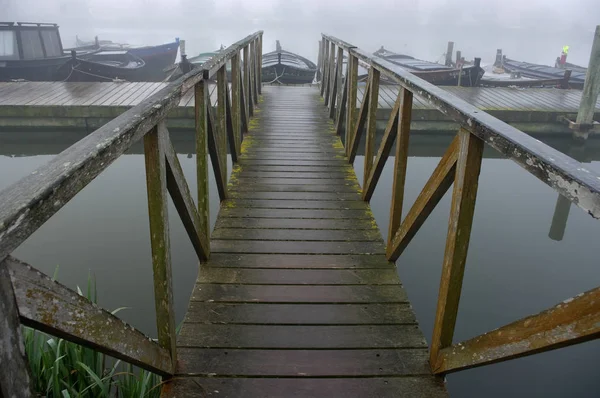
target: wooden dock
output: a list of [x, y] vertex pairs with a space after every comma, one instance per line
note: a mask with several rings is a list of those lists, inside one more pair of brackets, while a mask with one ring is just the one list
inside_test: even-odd
[[344, 156], [344, 150], [315, 88], [274, 87], [263, 87], [264, 100], [251, 133], [245, 137], [238, 163], [232, 173], [228, 190], [230, 198], [223, 202], [212, 237], [210, 261], [201, 267], [188, 310], [177, 341], [179, 364], [171, 396], [183, 397], [204, 396], [198, 386], [203, 386], [207, 396], [230, 397], [257, 397], [360, 396], [367, 397], [416, 396], [441, 397], [446, 395], [441, 381], [434, 378], [429, 370], [427, 344], [419, 328], [393, 264], [385, 259], [385, 246], [368, 204], [361, 200], [360, 187], [353, 169]]
[[[165, 87], [167, 83], [74, 83], [52, 82], [22, 82], [18, 83], [0, 83], [0, 128], [6, 129], [25, 128], [76, 128], [90, 131], [101, 126]], [[570, 133], [567, 125], [558, 121], [560, 116], [575, 117], [581, 97], [580, 90], [499, 88], [444, 87], [445, 90], [504, 121], [532, 134]], [[452, 120], [439, 112], [423, 99], [415, 95], [412, 130], [442, 131], [455, 130], [457, 126]], [[172, 128], [194, 128], [194, 95], [192, 90], [180, 99], [179, 106], [169, 114], [168, 126]], [[381, 132], [389, 116], [399, 89], [399, 86], [382, 86], [379, 93], [379, 103], [377, 115]], [[364, 93], [364, 86], [358, 86], [357, 107], [359, 107]], [[211, 102], [216, 104], [217, 96], [214, 84], [211, 88]], [[600, 99], [596, 107], [600, 117]]]

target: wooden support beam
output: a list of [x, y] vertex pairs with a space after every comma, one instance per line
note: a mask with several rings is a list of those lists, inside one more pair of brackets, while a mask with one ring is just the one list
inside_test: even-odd
[[9, 273], [8, 264], [11, 260], [10, 256], [4, 261], [0, 262], [0, 320], [0, 370], [0, 397], [22, 397], [26, 398], [33, 397], [33, 391], [31, 387], [32, 381], [25, 349], [19, 316], [17, 301]]
[[262, 33], [257, 37], [258, 43], [257, 58], [258, 62], [257, 75], [257, 87], [258, 95], [262, 95], [262, 67], [263, 41]]
[[409, 90], [402, 88], [400, 94], [403, 98], [399, 116], [399, 120], [397, 132], [396, 149], [393, 176], [392, 195], [390, 207], [390, 216], [388, 232], [387, 247], [391, 247], [393, 237], [395, 236], [401, 224], [401, 222], [407, 165], [408, 152], [409, 148], [410, 125], [412, 116], [412, 103], [413, 95]]
[[197, 189], [198, 212], [200, 219], [200, 228], [208, 240], [210, 240], [209, 205], [208, 163], [208, 148], [207, 139], [209, 134], [207, 108], [211, 107], [209, 97], [209, 89], [207, 81], [203, 80], [195, 85], [195, 133], [196, 155]]
[[[232, 114], [232, 108], [230, 96], [228, 87], [227, 89], [225, 98], [226, 100], [226, 123], [227, 127], [226, 132], [226, 139], [229, 145], [229, 149], [232, 159], [232, 163], [237, 163], [238, 159], [237, 145], [236, 143], [237, 139], [236, 139], [234, 130]], [[225, 158], [226, 160], [227, 143], [225, 148]]]
[[[164, 144], [167, 170], [167, 187], [177, 211], [200, 261], [203, 262], [207, 261], [210, 255], [210, 247], [209, 240], [205, 232], [205, 227], [196, 208], [181, 166], [167, 131], [159, 135], [165, 140]], [[158, 129], [166, 129], [165, 125], [161, 123]]]
[[336, 121], [336, 135], [341, 136], [344, 128], [345, 117], [347, 110], [347, 102], [348, 86], [347, 88], [349, 82], [347, 77], [345, 78], [343, 87], [341, 91], [341, 97], [338, 103]]
[[380, 72], [375, 68], [371, 68], [369, 75], [370, 84], [369, 103], [367, 117], [365, 148], [364, 162], [363, 187], [367, 186], [367, 180], [373, 166], [373, 160], [376, 130], [376, 122], [379, 94], [379, 88]]
[[[21, 321], [23, 324], [49, 334], [90, 348], [167, 377], [174, 374], [169, 350], [160, 346], [146, 335], [90, 301], [76, 292], [53, 280], [28, 264], [9, 256], [0, 266], [10, 272], [10, 277], [0, 276], [0, 283], [13, 283], [9, 290], [1, 288], [0, 295], [14, 291]], [[0, 378], [12, 369], [18, 369], [18, 359], [13, 355], [10, 368], [3, 366]], [[24, 376], [20, 374], [17, 383], [24, 383]], [[26, 396], [19, 392], [18, 397]]]
[[325, 106], [329, 106], [330, 97], [335, 76], [334, 77], [335, 71], [335, 44], [331, 41], [329, 48], [329, 60], [327, 65], [328, 71], [328, 76], [327, 83], [325, 91]]
[[347, 78], [348, 82], [347, 89], [348, 89], [347, 98], [346, 129], [345, 139], [344, 141], [346, 152], [346, 156], [349, 156], [351, 145], [352, 135], [356, 121], [357, 86], [358, 74], [358, 59], [350, 53], [348, 55]]
[[258, 75], [260, 72], [258, 69], [257, 42], [255, 39], [251, 44], [252, 71], [252, 80], [251, 84], [252, 88], [253, 101], [255, 105], [258, 105], [258, 87], [257, 89], [258, 81]]
[[241, 118], [241, 133], [239, 139], [240, 151], [241, 149], [241, 142], [243, 142], [244, 135], [248, 133], [248, 114], [247, 112], [248, 110], [245, 89], [243, 84], [244, 78], [243, 79], [241, 68], [239, 72], [240, 86], [240, 96]]
[[216, 135], [216, 122], [213, 113], [212, 106], [207, 106], [207, 118], [208, 140], [207, 144], [212, 166], [219, 195], [220, 201], [227, 199], [227, 176], [225, 172], [221, 167], [222, 163], [220, 159], [221, 154], [218, 148], [218, 138]]
[[600, 92], [600, 24], [596, 28], [589, 62], [586, 74], [586, 78], [584, 83], [579, 110], [577, 115], [574, 133], [575, 138], [587, 139], [589, 132], [593, 127], [593, 120], [596, 107], [596, 103]]
[[452, 142], [412, 206], [401, 225], [391, 239], [391, 243], [387, 245], [386, 255], [389, 261], [395, 262], [404, 250], [452, 184], [454, 177], [458, 151], [459, 141], [457, 136]]
[[580, 343], [600, 337], [600, 287], [570, 298], [547, 310], [512, 323], [466, 341], [441, 350], [433, 367], [434, 374], [447, 373], [490, 364], [544, 352], [563, 347]]
[[454, 45], [454, 42], [450, 41], [449, 41], [447, 46], [447, 50], [445, 56], [445, 65], [447, 66], [451, 66], [452, 62], [452, 58]]
[[228, 88], [226, 70], [226, 65], [224, 65], [217, 71], [217, 122], [216, 137], [217, 147], [219, 154], [219, 159], [222, 172], [226, 177], [227, 173], [227, 104]]
[[318, 40], [318, 52], [317, 65], [317, 69], [316, 80], [321, 83], [322, 74], [321, 70], [322, 66], [323, 56], [323, 43], [321, 39], [319, 42]]
[[348, 163], [353, 164], [354, 162], [362, 134], [367, 118], [367, 114], [370, 101], [370, 86], [371, 79], [368, 79], [366, 86], [365, 84], [364, 92], [360, 108], [358, 114], [358, 119], [354, 125], [352, 132], [352, 138], [348, 158]]
[[253, 116], [253, 104], [251, 92], [252, 88], [251, 87], [251, 71], [252, 69], [251, 64], [250, 51], [250, 46], [246, 45], [243, 50], [243, 60], [244, 64], [243, 67], [244, 71], [243, 75], [244, 81], [244, 91], [246, 96], [245, 100], [247, 105], [247, 120]]
[[158, 341], [160, 346], [168, 350], [171, 358], [172, 370], [176, 363], [175, 326], [173, 300], [168, 212], [167, 187], [167, 176], [164, 144], [165, 140], [161, 135], [165, 133], [167, 129], [155, 127], [149, 133], [144, 136], [144, 153], [145, 157], [149, 215], [154, 284], [154, 291]]
[[323, 51], [322, 74], [323, 77], [321, 83], [321, 89], [320, 87], [321, 96], [325, 98], [327, 97], [326, 92], [326, 88], [328, 84], [329, 76], [328, 77], [329, 65], [329, 41], [323, 38]]
[[231, 64], [231, 113], [233, 136], [229, 138], [232, 143], [233, 141], [236, 157], [236, 162], [240, 153], [241, 135], [242, 134], [241, 127], [241, 113], [243, 112], [240, 99], [240, 62], [239, 51], [232, 57]]
[[[398, 142], [402, 144], [408, 144], [408, 138], [410, 127], [412, 104], [412, 93], [405, 89], [401, 88], [387, 124], [385, 131], [372, 168], [363, 187], [363, 200], [370, 201], [382, 172], [394, 142], [397, 135], [405, 139], [405, 142]], [[403, 126], [398, 125], [399, 120], [403, 120]], [[404, 149], [407, 154], [408, 148]]]
[[336, 79], [334, 83], [334, 89], [332, 92], [332, 97], [330, 107], [330, 118], [335, 119], [336, 111], [337, 110], [339, 111], [341, 99], [341, 95], [343, 91], [342, 86], [343, 75], [342, 77], [343, 69], [343, 52], [344, 52], [342, 47], [338, 47], [337, 55], [336, 60], [336, 71], [335, 73]]
[[470, 237], [477, 193], [478, 181], [482, 159], [484, 142], [464, 128], [461, 128], [458, 133], [459, 147], [447, 235], [438, 300], [436, 315], [430, 349], [430, 363], [436, 363], [439, 351], [451, 345], [457, 316], [464, 272]]

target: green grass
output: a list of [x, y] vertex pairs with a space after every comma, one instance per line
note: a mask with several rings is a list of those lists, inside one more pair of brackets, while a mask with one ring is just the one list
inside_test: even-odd
[[[159, 397], [161, 378], [153, 373], [139, 369], [86, 347], [51, 336], [28, 327], [23, 327], [24, 341], [33, 380], [35, 392], [41, 396], [52, 398], [82, 397], [80, 398], [113, 397], [126, 398]], [[86, 297], [93, 302], [97, 301], [95, 281], [91, 276], [88, 280]], [[119, 307], [113, 314], [123, 309]], [[78, 286], [78, 293], [82, 294]]]

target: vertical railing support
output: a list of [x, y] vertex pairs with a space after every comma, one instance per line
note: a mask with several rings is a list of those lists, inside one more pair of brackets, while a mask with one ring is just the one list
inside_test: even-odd
[[219, 153], [219, 159], [221, 163], [221, 171], [222, 169], [224, 183], [226, 184], [227, 180], [227, 106], [228, 86], [226, 76], [226, 65], [222, 65], [217, 72], [217, 123], [218, 127], [216, 130], [218, 139], [217, 146]]
[[334, 119], [336, 114], [336, 106], [338, 107], [341, 100], [340, 96], [342, 83], [343, 61], [343, 47], [338, 47], [336, 59], [335, 70], [335, 77], [333, 89], [331, 94], [330, 107], [330, 112], [329, 114], [330, 118]]
[[453, 337], [461, 292], [464, 272], [473, 220], [484, 142], [463, 127], [459, 131], [459, 150], [453, 190], [445, 252], [443, 261], [437, 308], [430, 350], [430, 364], [436, 364], [438, 354], [440, 350], [451, 345]]
[[251, 85], [252, 89], [251, 93], [253, 97], [253, 102], [256, 107], [258, 104], [258, 91], [257, 86], [258, 78], [257, 74], [258, 74], [257, 66], [258, 68], [257, 45], [257, 40], [255, 39], [251, 44], [252, 71], [251, 75], [252, 75]]
[[168, 138], [163, 136], [167, 132], [166, 128], [155, 127], [144, 136], [144, 149], [146, 173], [150, 230], [154, 283], [154, 290], [158, 343], [170, 352], [172, 363], [172, 369], [174, 372], [176, 361], [176, 344], [175, 323], [173, 303], [172, 276], [169, 232], [165, 143]]
[[243, 142], [243, 137], [248, 131], [248, 109], [247, 104], [248, 102], [246, 98], [246, 94], [244, 86], [244, 78], [242, 75], [241, 67], [238, 75], [239, 75], [240, 98], [241, 116], [241, 129], [242, 133], [240, 136], [240, 151], [241, 149], [241, 142]]
[[236, 158], [240, 154], [241, 134], [241, 112], [242, 112], [240, 100], [240, 62], [239, 51], [236, 52], [231, 61], [231, 106], [232, 114], [233, 136], [233, 140], [236, 154]]
[[387, 247], [389, 248], [392, 240], [401, 224], [404, 193], [407, 168], [407, 164], [412, 108], [412, 103], [413, 95], [408, 89], [401, 88], [402, 104], [399, 114], [399, 120], [397, 129], [396, 146], [393, 174], [392, 197], [390, 207], [390, 219], [388, 231]]
[[332, 42], [329, 49], [329, 58], [327, 66], [327, 84], [325, 90], [325, 101], [324, 105], [329, 107], [329, 102], [333, 84], [335, 77], [334, 78], [335, 68], [335, 44]]
[[249, 44], [244, 47], [243, 51], [244, 63], [244, 71], [243, 75], [244, 83], [244, 89], [246, 96], [247, 116], [247, 120], [253, 116], [253, 104], [251, 90], [251, 72], [252, 68], [251, 65], [250, 48]]
[[349, 82], [347, 86], [348, 91], [347, 96], [346, 128], [345, 140], [346, 156], [349, 156], [354, 128], [356, 120], [357, 91], [358, 69], [358, 58], [357, 58], [349, 52], [346, 78]]
[[367, 117], [365, 149], [364, 168], [363, 183], [363, 187], [367, 186], [368, 179], [373, 163], [374, 148], [376, 129], [376, 120], [378, 104], [379, 90], [380, 71], [373, 67], [370, 70], [369, 78], [370, 80], [369, 105], [367, 113]]
[[26, 398], [33, 397], [31, 386], [31, 377], [24, 344], [17, 304], [10, 275], [6, 261], [2, 261], [0, 265], [0, 378], [0, 397], [22, 397]]
[[596, 28], [588, 66], [580, 103], [579, 110], [577, 115], [576, 122], [572, 127], [574, 132], [574, 138], [579, 139], [587, 139], [589, 132], [593, 127], [596, 104], [600, 91], [600, 24]]
[[322, 70], [321, 72], [322, 67], [323, 47], [323, 43], [321, 39], [319, 42], [318, 40], [318, 48], [317, 67], [317, 71], [316, 78], [317, 82], [322, 82]]
[[209, 98], [209, 88], [207, 83], [208, 77], [208, 70], [204, 74], [206, 80], [202, 80], [195, 85], [195, 108], [196, 158], [198, 210], [200, 218], [202, 232], [204, 232], [207, 238], [210, 239], [209, 206], [208, 164], [208, 160], [207, 139], [208, 135], [207, 106], [211, 106]]
[[262, 34], [257, 38], [258, 42], [257, 59], [258, 63], [257, 72], [257, 95], [261, 95], [262, 93], [262, 56], [263, 52], [262, 47]]
[[322, 77], [321, 88], [320, 92], [322, 97], [325, 99], [326, 97], [326, 88], [328, 84], [329, 76], [329, 43], [327, 39], [323, 38], [323, 52], [322, 73]]

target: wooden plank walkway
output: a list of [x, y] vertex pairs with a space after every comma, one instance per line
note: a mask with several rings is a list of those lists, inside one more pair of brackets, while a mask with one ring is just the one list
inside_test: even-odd
[[263, 87], [263, 98], [250, 134], [245, 138], [239, 163], [232, 172], [229, 185], [230, 199], [223, 202], [212, 237], [212, 256], [207, 264], [202, 265], [178, 339], [178, 366], [176, 378], [164, 391], [167, 397], [443, 397], [447, 395], [442, 381], [431, 375], [428, 363], [428, 349], [393, 264], [384, 259], [385, 247], [369, 206], [361, 200], [357, 178], [344, 156], [342, 146], [315, 87], [272, 87]]

